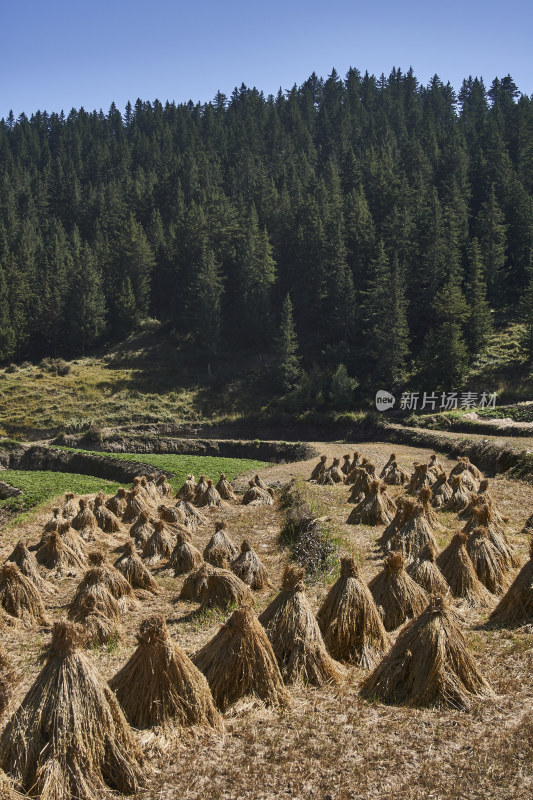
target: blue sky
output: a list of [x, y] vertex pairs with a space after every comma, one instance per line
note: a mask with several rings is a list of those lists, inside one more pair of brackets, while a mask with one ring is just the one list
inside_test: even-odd
[[218, 90], [228, 95], [241, 82], [270, 94], [303, 82], [313, 71], [326, 77], [334, 66], [343, 77], [350, 65], [377, 75], [388, 74], [394, 65], [405, 71], [411, 66], [421, 83], [426, 84], [434, 73], [457, 88], [468, 74], [482, 76], [488, 87], [495, 76], [512, 75], [522, 93], [533, 94], [533, 60], [530, 55], [533, 5], [527, 1], [449, 0], [446, 4], [417, 0], [383, 0], [379, 3], [341, 0], [320, 3], [315, 0], [270, 0], [269, 4], [240, 0], [186, 2], [163, 0], [94, 0], [90, 2], [75, 0], [21, 0], [3, 4], [0, 55], [0, 118], [12, 109], [17, 117], [23, 110], [28, 116], [38, 109], [67, 112], [73, 107], [107, 111], [112, 100], [122, 110], [128, 100], [210, 101]]

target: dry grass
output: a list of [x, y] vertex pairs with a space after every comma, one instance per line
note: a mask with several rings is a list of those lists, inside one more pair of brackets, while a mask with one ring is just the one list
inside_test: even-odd
[[401, 553], [394, 552], [386, 557], [382, 571], [370, 582], [369, 587], [375, 602], [381, 612], [385, 629], [389, 631], [393, 631], [410, 618], [417, 616], [427, 604], [427, 596], [425, 592], [405, 571], [405, 562]]

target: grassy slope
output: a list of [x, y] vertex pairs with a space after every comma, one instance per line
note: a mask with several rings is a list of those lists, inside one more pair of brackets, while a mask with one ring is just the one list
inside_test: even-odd
[[[260, 358], [244, 354], [237, 357], [230, 353], [222, 356], [214, 366], [215, 379], [209, 379], [204, 365], [191, 355], [170, 335], [156, 329], [139, 333], [107, 352], [70, 362], [70, 373], [63, 377], [54, 375], [37, 365], [28, 364], [12, 373], [0, 370], [0, 433], [25, 439], [48, 438], [62, 431], [76, 433], [95, 427], [121, 427], [139, 424], [149, 425], [191, 423], [201, 425], [244, 418], [256, 418], [261, 409], [268, 405], [271, 395], [267, 372]], [[520, 325], [499, 324], [486, 353], [473, 364], [464, 386], [473, 391], [497, 391], [499, 403], [512, 403], [533, 398], [533, 370], [524, 361], [519, 348]], [[507, 409], [502, 415], [511, 416]]]
[[23, 495], [0, 501], [0, 507], [7, 508], [11, 510], [25, 510], [35, 507], [39, 507], [67, 491], [72, 491], [78, 494], [92, 494], [101, 490], [108, 494], [113, 494], [121, 484], [90, 476], [72, 473], [41, 471], [5, 470], [0, 473], [1, 480], [23, 491]]

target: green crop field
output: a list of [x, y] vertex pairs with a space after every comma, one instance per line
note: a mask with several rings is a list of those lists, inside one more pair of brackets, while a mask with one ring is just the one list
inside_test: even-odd
[[1, 480], [23, 491], [23, 495], [0, 501], [0, 507], [7, 508], [14, 511], [18, 510], [23, 511], [40, 507], [54, 498], [68, 491], [78, 494], [88, 494], [103, 491], [107, 494], [115, 493], [120, 484], [92, 476], [72, 473], [45, 471], [4, 470], [0, 473]]

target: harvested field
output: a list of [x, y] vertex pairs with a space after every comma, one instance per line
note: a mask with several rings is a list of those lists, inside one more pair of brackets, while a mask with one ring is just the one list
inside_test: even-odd
[[[348, 665], [342, 683], [320, 687], [289, 686], [290, 705], [278, 711], [248, 697], [226, 710], [222, 731], [194, 728], [178, 732], [150, 730], [135, 734], [144, 752], [148, 783], [138, 796], [144, 800], [204, 800], [273, 800], [281, 797], [320, 800], [428, 800], [529, 800], [533, 795], [533, 625], [513, 629], [484, 627], [499, 599], [494, 595], [490, 607], [477, 610], [454, 602], [470, 652], [494, 692], [494, 697], [473, 700], [468, 712], [447, 708], [409, 708], [363, 699], [359, 689], [370, 672]], [[142, 620], [163, 613], [172, 639], [190, 656], [202, 649], [231, 615], [177, 599], [186, 576], [177, 576], [162, 563], [148, 566], [161, 591], [157, 597], [144, 592], [137, 605], [121, 615], [123, 637], [86, 653], [103, 678], [109, 679], [125, 665], [138, 645], [136, 637]], [[306, 484], [317, 459], [265, 468], [258, 474], [278, 495], [280, 487], [295, 477], [311, 509], [327, 526], [341, 552], [353, 555], [366, 584], [382, 570], [384, 555], [376, 543], [386, 526], [348, 525], [350, 486]], [[255, 613], [260, 614], [278, 593], [290, 550], [280, 546], [279, 535], [285, 520], [278, 500], [274, 505], [257, 507], [228, 502], [223, 508], [204, 509], [208, 521], [191, 533], [193, 545], [202, 553], [220, 520], [225, 522], [237, 549], [245, 538], [267, 568], [272, 587], [254, 591]], [[0, 637], [19, 682], [0, 722], [1, 731], [40, 671], [39, 655], [50, 640], [50, 628], [3, 626]], [[501, 476], [490, 479], [490, 492], [508, 522], [505, 530], [523, 565], [529, 557], [529, 536], [519, 533], [533, 510], [533, 486]], [[378, 475], [394, 449], [399, 467], [412, 474], [414, 461], [428, 463], [432, 450], [387, 443], [316, 444], [317, 450], [327, 456], [327, 464], [356, 449], [375, 464]], [[20, 538], [32, 545], [39, 541], [54, 504], [53, 499], [28, 520], [0, 531], [0, 565], [10, 554]], [[46, 576], [56, 589], [53, 595], [42, 597], [51, 623], [64, 617], [81, 576]], [[315, 614], [339, 573], [331, 568], [306, 585], [306, 594]], [[455, 513], [436, 511], [444, 531], [433, 531], [440, 551], [464, 525]], [[110, 551], [129, 538], [129, 525], [122, 524], [122, 531], [97, 542], [112, 564], [118, 556]], [[241, 496], [251, 474], [243, 474], [232, 483]], [[403, 492], [402, 486], [388, 486], [387, 493], [394, 499]], [[447, 472], [457, 462], [438, 455]], [[394, 642], [402, 628], [390, 634]], [[207, 476], [217, 481], [220, 473]], [[509, 573], [513, 580], [519, 567]]]

